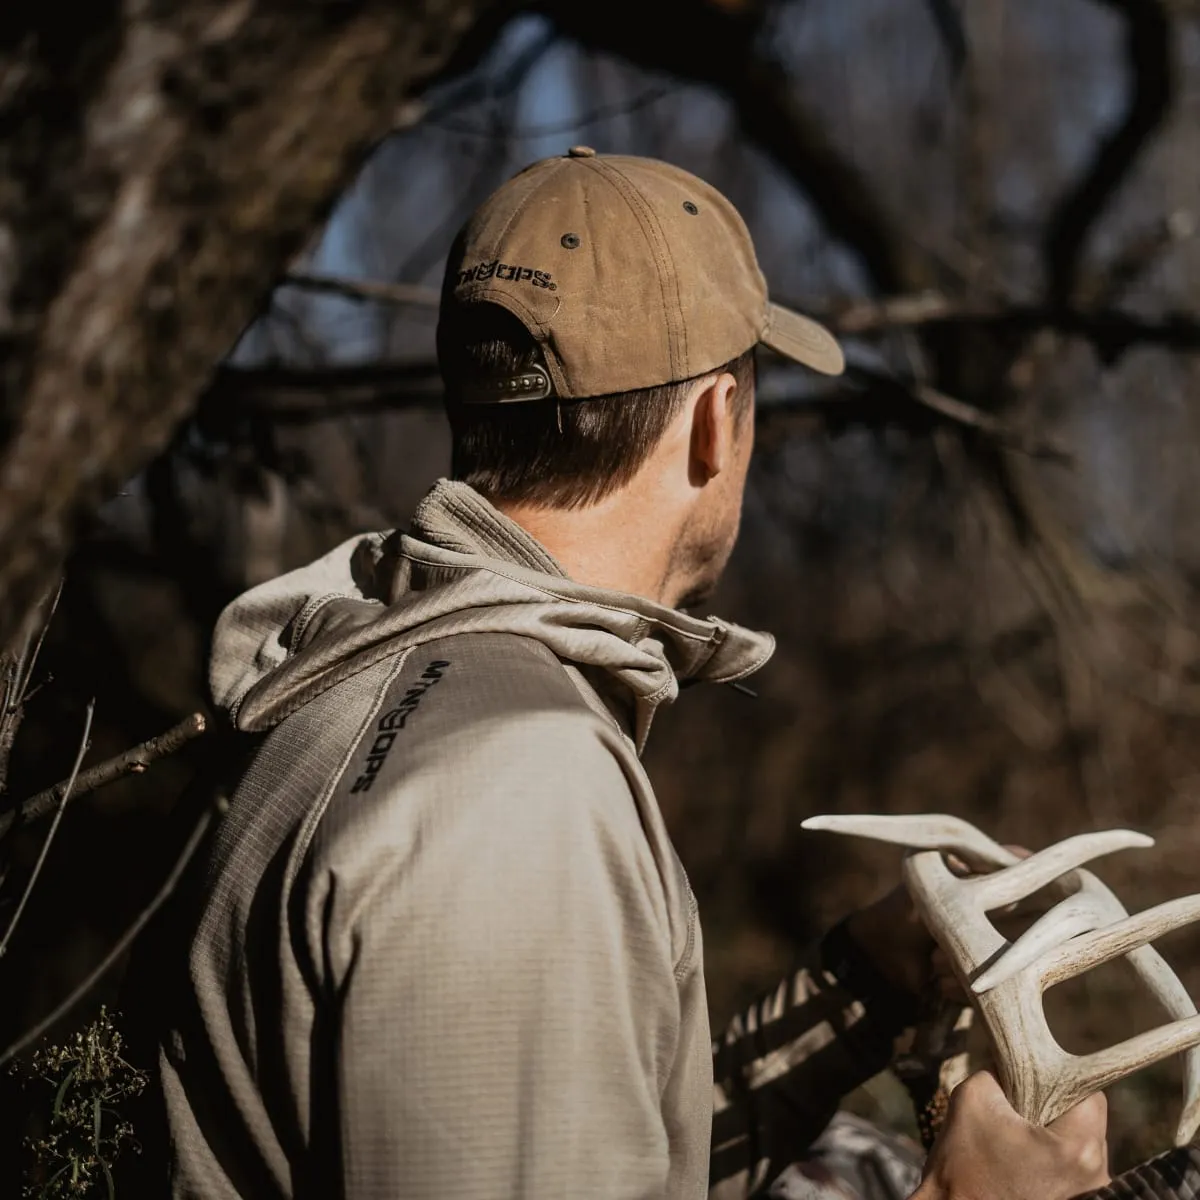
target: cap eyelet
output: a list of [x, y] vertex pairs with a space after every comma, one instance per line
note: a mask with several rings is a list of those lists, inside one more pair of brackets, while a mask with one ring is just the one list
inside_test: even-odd
[[581, 243], [581, 239], [577, 234], [571, 233], [565, 233], [561, 239], [561, 245], [568, 250], [578, 248]]
[[699, 210], [696, 204], [689, 200], [688, 201], [684, 201], [682, 206], [685, 212], [691, 215], [698, 215]]

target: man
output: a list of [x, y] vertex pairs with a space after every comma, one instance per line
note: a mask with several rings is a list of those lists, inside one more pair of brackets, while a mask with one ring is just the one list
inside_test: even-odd
[[[260, 736], [214, 846], [188, 965], [187, 995], [160, 1054], [177, 1197], [645, 1197], [735, 1196], [761, 1192], [825, 1127], [841, 1095], [884, 1067], [928, 977], [931, 942], [892, 900], [847, 920], [711, 1047], [696, 905], [639, 761], [656, 709], [690, 681], [735, 682], [761, 667], [774, 649], [769, 636], [688, 613], [715, 585], [735, 541], [752, 442], [755, 347], [761, 343], [820, 372], [841, 372], [841, 350], [821, 326], [770, 303], [745, 226], [729, 202], [700, 180], [658, 161], [599, 156], [583, 146], [522, 171], [480, 208], [456, 243], [447, 270], [438, 336], [453, 436], [453, 474], [422, 501], [407, 533], [355, 538], [313, 565], [255, 589], [225, 611], [215, 634], [211, 686], [237, 729]], [[1103, 1100], [1089, 1101], [1047, 1131], [1020, 1122], [987, 1075], [961, 1088], [919, 1193], [923, 1200], [1070, 1196], [1105, 1182]]]

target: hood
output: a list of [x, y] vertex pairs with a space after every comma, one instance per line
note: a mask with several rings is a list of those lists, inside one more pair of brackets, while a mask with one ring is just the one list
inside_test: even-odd
[[224, 609], [215, 629], [209, 681], [215, 703], [240, 731], [266, 731], [326, 690], [385, 657], [439, 638], [467, 632], [512, 633], [537, 639], [565, 662], [606, 673], [633, 700], [636, 743], [641, 750], [657, 705], [674, 700], [681, 681], [733, 682], [763, 666], [774, 650], [774, 638], [714, 618], [696, 618], [642, 598], [573, 583], [540, 544], [464, 483], [440, 480], [419, 505], [408, 533], [375, 533], [350, 539], [316, 562], [250, 590]]

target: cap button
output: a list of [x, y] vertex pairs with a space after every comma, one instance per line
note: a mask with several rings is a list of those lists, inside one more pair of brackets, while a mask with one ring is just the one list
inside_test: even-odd
[[568, 156], [576, 158], [585, 158], [596, 156], [596, 151], [591, 147], [582, 145], [572, 146], [568, 151]]

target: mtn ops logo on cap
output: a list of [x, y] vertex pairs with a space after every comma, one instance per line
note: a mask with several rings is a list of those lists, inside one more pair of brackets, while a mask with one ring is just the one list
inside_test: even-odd
[[[707, 183], [675, 166], [649, 158], [598, 155], [588, 147], [574, 147], [564, 156], [537, 161], [504, 184], [475, 212], [457, 241], [444, 284], [441, 320], [454, 308], [487, 302], [503, 306], [525, 326], [541, 348], [554, 396], [575, 399], [640, 389], [704, 375], [760, 343], [819, 372], [836, 376], [845, 368], [842, 352], [833, 335], [817, 322], [771, 302], [747, 227], [731, 203]], [[550, 388], [515, 387], [488, 397], [496, 402], [544, 398]]]

